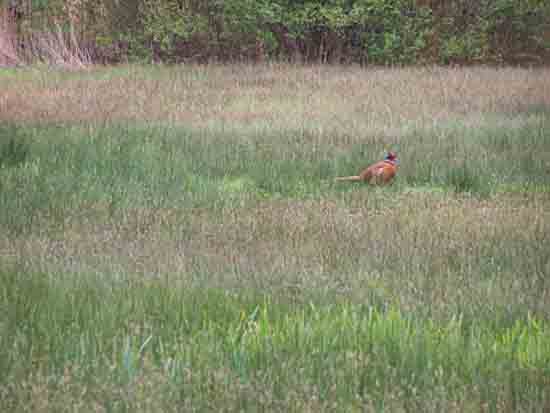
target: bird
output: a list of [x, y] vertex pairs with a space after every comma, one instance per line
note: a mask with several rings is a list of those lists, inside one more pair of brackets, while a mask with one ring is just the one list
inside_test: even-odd
[[397, 154], [392, 151], [388, 152], [383, 160], [375, 163], [361, 171], [359, 175], [342, 177], [337, 177], [335, 181], [353, 181], [358, 182], [360, 181], [367, 182], [374, 185], [381, 185], [390, 183], [394, 178], [397, 172], [398, 164]]

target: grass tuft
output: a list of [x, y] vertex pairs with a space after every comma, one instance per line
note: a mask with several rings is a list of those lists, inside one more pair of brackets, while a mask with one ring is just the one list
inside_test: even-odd
[[480, 193], [483, 184], [480, 174], [475, 174], [468, 166], [466, 162], [459, 166], [448, 170], [446, 180], [451, 187], [458, 193]]
[[21, 134], [21, 128], [14, 125], [9, 125], [0, 127], [0, 168], [4, 167], [13, 167], [25, 162], [30, 154], [30, 146], [24, 135]]

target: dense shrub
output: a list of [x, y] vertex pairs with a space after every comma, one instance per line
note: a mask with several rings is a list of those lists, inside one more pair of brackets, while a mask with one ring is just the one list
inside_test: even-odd
[[46, 26], [63, 21], [77, 28], [85, 45], [94, 44], [96, 60], [109, 61], [127, 59], [161, 60], [167, 62], [194, 61], [221, 61], [278, 59], [307, 62], [335, 63], [358, 62], [364, 64], [451, 63], [474, 63], [478, 62], [505, 63], [527, 62], [537, 64], [550, 61], [550, 3], [544, 0], [318, 0], [157, 0], [99, 0], [45, 0], [19, 1], [8, 1], [8, 14], [16, 20], [20, 36], [41, 24]]

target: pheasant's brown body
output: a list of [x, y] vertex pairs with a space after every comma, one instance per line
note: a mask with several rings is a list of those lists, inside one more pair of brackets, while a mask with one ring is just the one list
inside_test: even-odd
[[355, 176], [341, 177], [336, 178], [337, 181], [362, 181], [377, 185], [387, 184], [393, 180], [397, 172], [397, 165], [398, 163], [396, 154], [392, 152], [389, 152], [385, 159], [374, 164], [363, 170], [360, 174]]

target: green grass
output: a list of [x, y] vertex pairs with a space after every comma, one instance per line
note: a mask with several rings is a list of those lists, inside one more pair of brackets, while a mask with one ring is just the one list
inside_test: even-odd
[[[0, 359], [2, 370], [3, 407], [12, 411], [35, 410], [37, 404], [45, 402], [51, 411], [70, 411], [76, 393], [83, 396], [77, 400], [88, 411], [99, 402], [105, 409], [178, 411], [183, 405], [198, 410], [247, 410], [268, 409], [294, 411], [306, 409], [348, 410], [416, 409], [436, 411], [440, 409], [477, 410], [486, 402], [490, 410], [532, 410], [548, 405], [550, 338], [545, 321], [528, 316], [507, 325], [480, 318], [467, 320], [459, 316], [444, 323], [435, 323], [392, 308], [380, 308], [368, 301], [356, 306], [342, 301], [298, 303], [286, 298], [245, 290], [235, 294], [204, 288], [176, 287], [166, 280], [134, 281], [122, 284], [88, 275], [73, 277], [4, 270], [1, 274], [1, 303], [7, 311], [2, 324], [2, 351]], [[26, 387], [38, 393], [32, 395], [45, 400], [26, 399], [22, 390]]]
[[[430, 119], [431, 105], [439, 111], [439, 95], [432, 95], [433, 74], [402, 71], [351, 71], [278, 68], [182, 68], [182, 73], [171, 68], [123, 68], [80, 74], [24, 72], [0, 76], [11, 102], [19, 102], [21, 110], [0, 112], [0, 284], [0, 410], [12, 412], [257, 411], [507, 411], [544, 412], [550, 407], [550, 168], [550, 115], [543, 104], [530, 111], [533, 94], [521, 95], [523, 84], [531, 82], [530, 73], [494, 73], [513, 82], [517, 95], [507, 96], [506, 88], [487, 85], [492, 72], [444, 73], [445, 85], [462, 80], [495, 92], [484, 98], [444, 91], [444, 109], [460, 108], [444, 119]], [[401, 164], [395, 183], [384, 188], [334, 182], [335, 176], [352, 175], [390, 150], [397, 150]], [[341, 86], [351, 80], [378, 93], [377, 99], [351, 94], [343, 111], [321, 96], [338, 98]], [[162, 91], [155, 102], [180, 102], [173, 112], [160, 112], [133, 88], [138, 85]], [[398, 94], [415, 78], [426, 85], [419, 94]], [[220, 96], [220, 86], [238, 83], [241, 92]], [[383, 92], [371, 77], [401, 84]], [[420, 109], [419, 120], [404, 121], [408, 106]], [[391, 103], [390, 113], [373, 111], [380, 100]], [[116, 102], [116, 85], [133, 91]], [[24, 105], [12, 91], [13, 82], [27, 97]], [[113, 100], [99, 106], [103, 95]]]
[[[86, 126], [25, 127], [10, 125], [1, 127], [0, 164], [2, 168], [2, 190], [0, 198], [3, 213], [0, 219], [8, 228], [23, 229], [31, 225], [36, 214], [67, 214], [83, 203], [108, 202], [114, 207], [180, 207], [219, 206], [237, 199], [316, 198], [352, 190], [353, 186], [333, 183], [333, 177], [352, 174], [384, 155], [377, 144], [368, 142], [352, 147], [349, 154], [336, 153], [332, 144], [323, 142], [310, 142], [305, 132], [283, 133], [272, 130], [268, 133], [241, 135], [216, 131], [201, 131], [166, 125], [92, 125]], [[534, 185], [550, 186], [546, 153], [550, 150], [550, 119], [546, 116], [537, 116], [525, 121], [524, 127], [508, 130], [496, 127], [473, 131], [460, 127], [443, 131], [439, 129], [413, 132], [399, 144], [401, 165], [397, 187], [433, 187], [485, 197], [506, 187], [527, 188]]]

